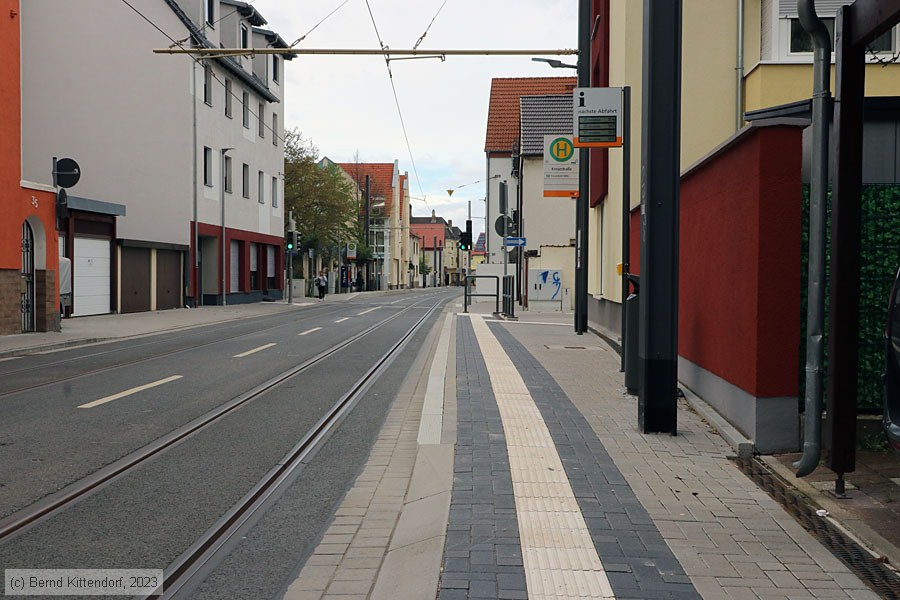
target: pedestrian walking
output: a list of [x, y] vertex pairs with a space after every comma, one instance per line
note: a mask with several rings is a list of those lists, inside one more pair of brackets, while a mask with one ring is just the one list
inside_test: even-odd
[[315, 280], [315, 284], [318, 292], [318, 296], [320, 301], [324, 301], [327, 287], [328, 283], [327, 277], [324, 271], [320, 271], [318, 276]]

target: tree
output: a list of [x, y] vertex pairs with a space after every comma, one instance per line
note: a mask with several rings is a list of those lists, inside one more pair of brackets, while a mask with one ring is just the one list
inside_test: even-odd
[[332, 258], [340, 258], [334, 251], [347, 242], [357, 238], [355, 194], [351, 184], [344, 178], [336, 165], [319, 163], [318, 149], [308, 140], [304, 139], [297, 129], [285, 131], [285, 159], [284, 192], [286, 209], [293, 211], [298, 230], [301, 234], [303, 248], [311, 248]]

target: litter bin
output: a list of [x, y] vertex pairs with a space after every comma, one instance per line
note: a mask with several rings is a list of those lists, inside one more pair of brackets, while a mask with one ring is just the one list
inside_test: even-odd
[[626, 320], [626, 328], [624, 338], [624, 348], [625, 384], [627, 393], [634, 395], [638, 394], [639, 378], [639, 359], [638, 355], [639, 335], [639, 275], [628, 274], [627, 278], [633, 286], [633, 292], [629, 294], [625, 302]]

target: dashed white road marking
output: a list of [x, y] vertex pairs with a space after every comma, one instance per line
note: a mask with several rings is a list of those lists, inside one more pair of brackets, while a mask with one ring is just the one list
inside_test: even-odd
[[301, 336], [304, 336], [314, 332], [323, 329], [320, 327], [316, 327], [303, 332], [302, 332], [297, 335]]
[[335, 324], [340, 323], [345, 321], [349, 319], [349, 317], [344, 317], [334, 321]]
[[176, 375], [140, 386], [112, 395], [84, 404], [77, 407], [78, 408], [92, 408], [127, 396], [177, 380], [182, 378], [184, 376]]
[[270, 343], [264, 345], [248, 351], [240, 354], [234, 355], [234, 358], [242, 358], [277, 345], [276, 343]]
[[362, 316], [366, 314], [374, 311], [378, 309], [380, 307], [374, 307], [369, 309], [368, 309], [357, 314], [357, 316]]

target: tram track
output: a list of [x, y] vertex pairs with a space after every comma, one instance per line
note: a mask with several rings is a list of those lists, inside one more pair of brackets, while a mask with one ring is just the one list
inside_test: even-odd
[[[283, 313], [265, 317], [264, 320], [279, 320], [272, 325], [198, 344], [188, 346], [135, 359], [84, 371], [71, 375], [20, 387], [10, 390], [0, 390], [0, 399], [17, 394], [72, 381], [107, 372], [136, 365], [186, 352], [189, 352], [284, 327], [288, 323], [296, 323], [313, 316], [323, 317], [340, 312], [343, 305], [328, 305], [329, 310], [310, 314], [309, 310], [303, 311], [302, 317], [285, 322]], [[117, 353], [119, 349], [112, 349], [99, 352], [88, 353], [61, 360], [8, 371], [0, 373], [4, 377], [19, 375], [30, 372], [46, 372], [56, 366], [71, 364], [76, 361]], [[171, 341], [171, 337], [129, 346], [128, 350]], [[214, 326], [218, 324], [194, 326], [189, 329]]]
[[237, 503], [233, 506], [189, 548], [164, 570], [164, 586], [141, 598], [155, 598], [172, 599], [191, 591], [208, 576], [228, 553], [233, 545], [255, 522], [261, 514], [279, 498], [284, 489], [290, 485], [305, 462], [327, 439], [343, 418], [381, 375], [412, 338], [442, 304], [440, 300], [431, 305], [422, 317], [350, 387], [288, 453]]
[[[0, 544], [7, 542], [36, 525], [64, 511], [79, 501], [118, 479], [134, 471], [143, 464], [180, 444], [243, 406], [263, 396], [269, 391], [379, 329], [408, 311], [423, 307], [417, 302], [407, 307], [352, 336], [335, 344], [311, 358], [281, 373], [248, 391], [235, 397], [163, 436], [64, 488], [0, 520]], [[425, 314], [430, 314], [442, 302], [438, 299]]]

